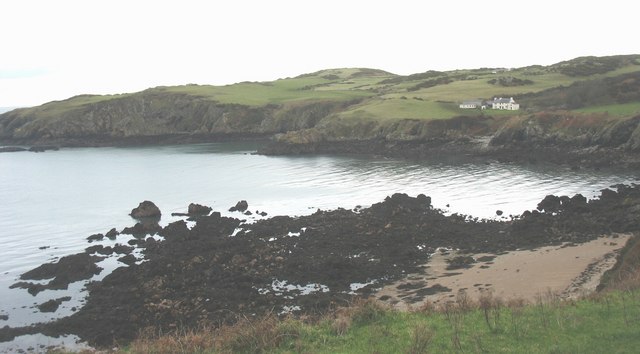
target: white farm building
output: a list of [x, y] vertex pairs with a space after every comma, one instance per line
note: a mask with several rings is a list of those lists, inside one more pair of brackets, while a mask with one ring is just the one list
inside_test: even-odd
[[493, 101], [490, 101], [492, 109], [507, 110], [519, 110], [519, 104], [515, 102], [515, 101], [512, 96], [511, 98], [496, 98], [495, 97]]
[[465, 101], [460, 104], [459, 107], [459, 108], [464, 109], [473, 109], [482, 108], [482, 109], [486, 108], [484, 105], [482, 100], [468, 100], [470, 101]]
[[463, 101], [459, 106], [459, 108], [464, 109], [488, 109], [486, 108], [501, 110], [519, 110], [520, 108], [519, 104], [512, 98], [499, 98], [495, 98], [492, 100], [488, 100], [486, 101], [479, 99]]

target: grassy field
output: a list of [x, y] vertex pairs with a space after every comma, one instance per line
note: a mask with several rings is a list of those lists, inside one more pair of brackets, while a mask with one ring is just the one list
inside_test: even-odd
[[135, 342], [122, 353], [312, 353], [534, 353], [635, 353], [640, 344], [640, 291], [636, 289], [625, 289], [602, 294], [578, 301], [561, 301], [552, 295], [541, 295], [537, 303], [526, 305], [518, 301], [504, 301], [488, 295], [476, 302], [471, 302], [463, 296], [458, 297], [458, 301], [442, 308], [424, 308], [409, 312], [397, 312], [372, 301], [366, 301], [341, 309], [317, 323], [309, 324], [293, 319], [278, 320], [274, 315], [255, 320], [243, 319], [233, 327], [160, 336], [147, 333], [146, 337]]
[[445, 119], [457, 116], [472, 116], [483, 115], [505, 116], [516, 115], [520, 112], [513, 111], [495, 110], [463, 109], [459, 109], [459, 104], [450, 102], [439, 102], [427, 100], [408, 94], [405, 96], [394, 97], [390, 96], [382, 100], [370, 100], [358, 105], [356, 105], [347, 110], [340, 113], [336, 116], [344, 118], [359, 118], [384, 120], [405, 119]]
[[606, 113], [610, 115], [619, 116], [628, 116], [640, 114], [640, 102], [633, 102], [631, 103], [612, 105], [597, 106], [589, 107], [584, 108], [575, 110], [574, 111], [582, 113]]
[[208, 99], [227, 104], [238, 104], [250, 106], [263, 106], [269, 104], [283, 104], [289, 102], [307, 100], [326, 100], [343, 101], [372, 96], [372, 93], [361, 90], [319, 90], [303, 89], [309, 86], [324, 84], [329, 80], [314, 78], [306, 78], [302, 79], [285, 79], [267, 83], [242, 83], [226, 86], [211, 86], [193, 85], [155, 88], [153, 92], [180, 93]]

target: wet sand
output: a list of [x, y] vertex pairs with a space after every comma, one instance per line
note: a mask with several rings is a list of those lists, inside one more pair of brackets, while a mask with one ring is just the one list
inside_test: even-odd
[[[484, 292], [492, 292], [494, 296], [504, 299], [522, 299], [529, 302], [535, 302], [537, 298], [551, 294], [566, 298], [574, 298], [594, 291], [598, 285], [603, 274], [615, 264], [616, 256], [630, 238], [629, 234], [617, 234], [580, 244], [567, 244], [543, 247], [532, 250], [519, 250], [497, 255], [484, 254], [462, 255], [454, 251], [439, 249], [425, 266], [423, 274], [411, 274], [404, 279], [385, 287], [378, 292], [377, 297], [401, 310], [418, 307], [427, 302], [438, 304], [454, 300], [458, 291], [465, 291], [472, 299], [476, 299]], [[477, 261], [467, 268], [447, 270], [448, 261], [458, 256], [470, 256]]]

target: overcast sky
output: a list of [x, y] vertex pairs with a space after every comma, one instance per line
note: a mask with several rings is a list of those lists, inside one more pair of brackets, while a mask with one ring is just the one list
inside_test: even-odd
[[348, 67], [366, 67], [386, 70], [399, 75], [435, 70], [488, 67], [517, 67], [536, 64], [546, 65], [584, 55], [640, 54], [640, 42], [637, 38], [637, 6], [627, 0], [592, 1], [438, 0], [434, 1], [266, 0], [167, 1], [69, 0], [0, 1], [0, 107], [37, 105], [83, 93], [99, 94], [133, 92], [161, 85], [175, 85], [192, 83], [221, 85], [244, 81], [262, 81], [294, 76], [327, 68]]

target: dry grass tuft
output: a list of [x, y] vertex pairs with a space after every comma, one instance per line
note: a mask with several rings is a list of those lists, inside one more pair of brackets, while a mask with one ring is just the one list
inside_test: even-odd
[[428, 353], [428, 349], [435, 335], [434, 331], [423, 323], [419, 323], [413, 328], [411, 337], [411, 341], [408, 353], [413, 354], [417, 354]]
[[130, 345], [130, 352], [144, 354], [198, 353], [202, 353], [210, 351], [215, 345], [215, 330], [211, 328], [205, 327], [200, 329], [188, 330], [177, 330], [171, 333], [164, 334], [150, 328], [142, 331], [137, 340]]

